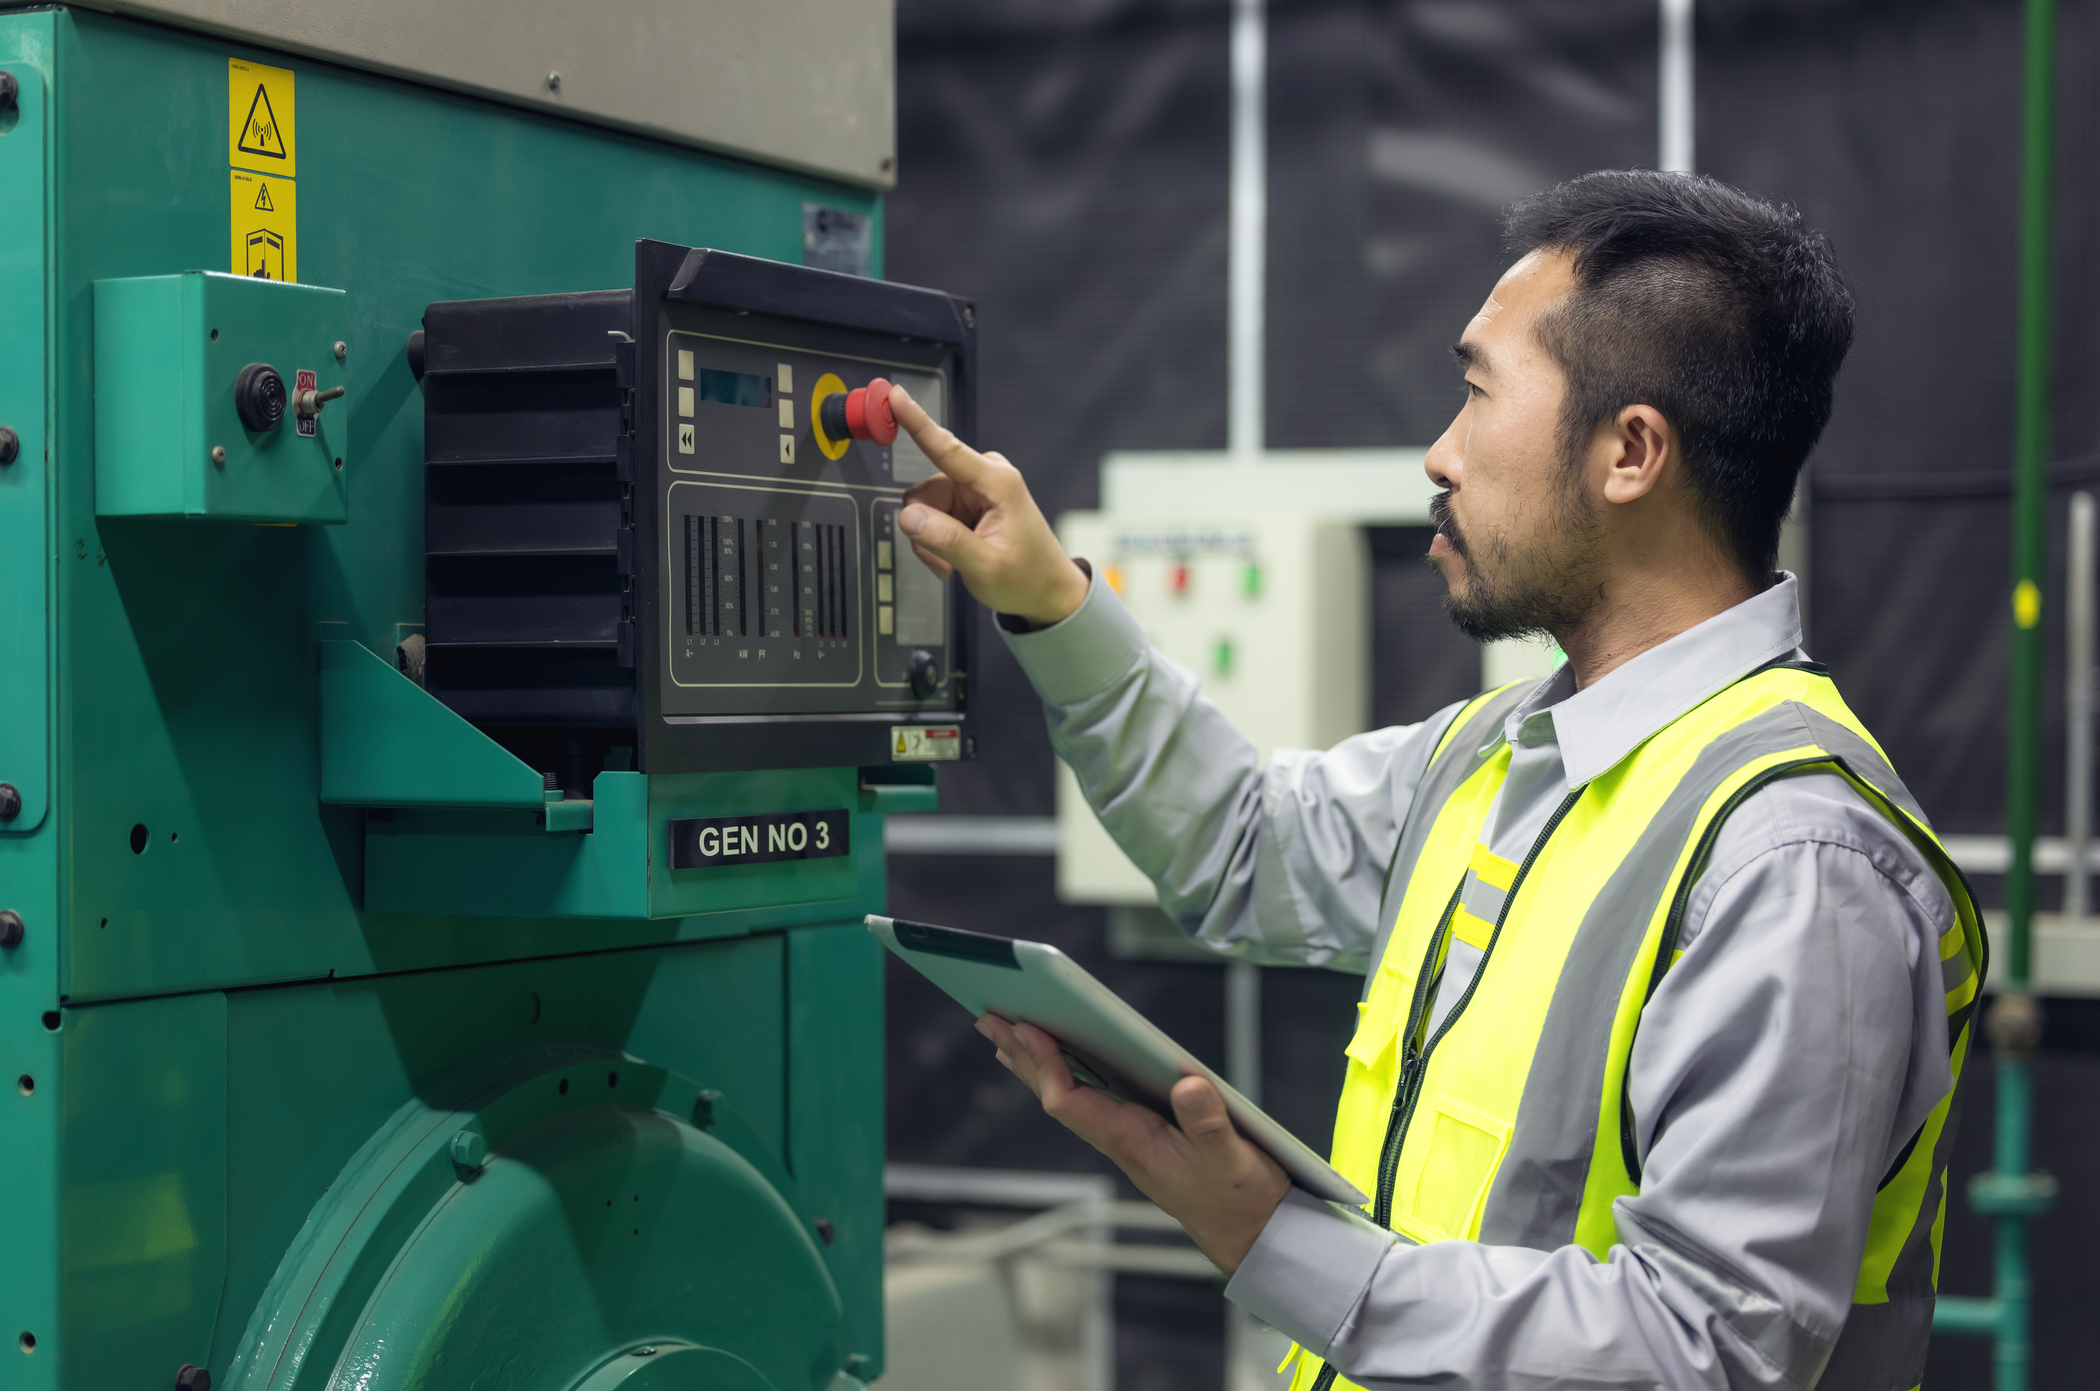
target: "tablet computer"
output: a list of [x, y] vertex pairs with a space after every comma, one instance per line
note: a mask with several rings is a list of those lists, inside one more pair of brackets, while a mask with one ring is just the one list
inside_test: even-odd
[[988, 1013], [1041, 1028], [1059, 1041], [1076, 1080], [1118, 1098], [1141, 1103], [1172, 1119], [1167, 1095], [1183, 1076], [1200, 1074], [1216, 1086], [1239, 1132], [1268, 1153], [1299, 1187], [1328, 1200], [1361, 1206], [1369, 1199], [1318, 1155], [1054, 946], [869, 914], [865, 922], [886, 947], [933, 982], [975, 1016]]

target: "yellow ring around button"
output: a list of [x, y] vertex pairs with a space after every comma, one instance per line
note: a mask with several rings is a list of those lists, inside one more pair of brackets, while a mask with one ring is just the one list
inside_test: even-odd
[[817, 446], [827, 459], [835, 461], [843, 457], [850, 445], [850, 438], [834, 441], [827, 435], [822, 422], [822, 406], [827, 397], [836, 394], [844, 394], [847, 389], [838, 374], [826, 372], [817, 380], [809, 398], [812, 429]]

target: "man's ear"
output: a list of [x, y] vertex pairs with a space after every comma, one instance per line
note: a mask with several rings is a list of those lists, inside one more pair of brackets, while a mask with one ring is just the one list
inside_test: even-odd
[[1661, 413], [1650, 405], [1625, 406], [1600, 432], [1607, 457], [1603, 496], [1611, 503], [1630, 503], [1648, 495], [1659, 486], [1666, 468], [1680, 459], [1677, 433]]

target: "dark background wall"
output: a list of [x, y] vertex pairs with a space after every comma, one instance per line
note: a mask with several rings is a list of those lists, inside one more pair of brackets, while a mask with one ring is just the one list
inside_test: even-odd
[[[1834, 238], [1861, 310], [1832, 425], [1809, 467], [1811, 651], [1826, 662], [1944, 832], [1996, 833], [2002, 814], [2021, 13], [2018, 0], [1699, 0], [1697, 31], [1698, 167], [1754, 193], [1792, 202]], [[1216, 448], [1224, 445], [1228, 8], [1224, 0], [899, 0], [900, 186], [887, 205], [888, 274], [977, 296], [983, 345], [982, 440], [1021, 465], [1048, 514], [1094, 505], [1099, 457], [1110, 448]], [[1588, 169], [1655, 162], [1657, 65], [1655, 0], [1275, 0], [1270, 7], [1268, 413], [1271, 446], [1418, 445], [1434, 439], [1459, 402], [1446, 348], [1499, 273], [1498, 215], [1513, 199]], [[1101, 1170], [1102, 1160], [1038, 1114], [948, 1002], [901, 970], [891, 981], [892, 1157], [900, 1161]], [[1221, 1053], [1220, 969], [1109, 960], [1101, 910], [1057, 904], [1047, 858], [960, 856], [894, 857], [896, 911], [1055, 940], [1207, 1057]], [[2060, 54], [2056, 492], [2100, 481], [2095, 165], [2100, 4], [2063, 0]], [[2100, 1281], [2073, 1242], [2093, 1229], [2100, 1071], [2089, 1010], [2059, 1003], [2040, 1072], [2039, 1161], [2071, 1179], [2062, 1217], [2037, 1229], [2037, 1384], [2070, 1384], [2100, 1353], [2087, 1321]], [[1416, 719], [1468, 690], [1478, 658], [1442, 621], [1419, 530], [1373, 534], [1373, 712], [1381, 723]], [[1324, 1145], [1356, 982], [1320, 972], [1266, 972], [1267, 1095], [1282, 1120]], [[943, 777], [943, 812], [1048, 815], [1052, 761], [1036, 701], [989, 631], [978, 683], [982, 759]], [[1124, 1388], [1216, 1386], [1216, 1292], [1123, 1281]], [[1951, 1201], [1944, 1288], [1969, 1294], [1987, 1288], [1988, 1230]], [[2044, 832], [2061, 826], [2061, 644], [2052, 625]], [[1931, 1381], [1940, 1388], [1987, 1385], [1983, 1344], [1940, 1340]], [[1987, 1166], [1988, 1080], [1973, 1091], [1956, 1177]], [[2044, 624], [2063, 613], [2059, 519]]]

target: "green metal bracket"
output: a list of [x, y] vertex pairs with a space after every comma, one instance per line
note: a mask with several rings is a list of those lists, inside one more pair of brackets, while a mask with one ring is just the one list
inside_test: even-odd
[[321, 745], [321, 801], [328, 804], [383, 808], [515, 808], [535, 811], [548, 833], [591, 830], [594, 808], [590, 799], [565, 800], [561, 792], [545, 789], [543, 777], [363, 645], [345, 640], [320, 643]]
[[1985, 1216], [2031, 1218], [2038, 1217], [2052, 1206], [2059, 1190], [2058, 1180], [2051, 1174], [2035, 1172], [2012, 1174], [1985, 1171], [1972, 1177], [1967, 1186], [1968, 1200], [1973, 1211]]
[[[164, 516], [280, 523], [342, 524], [347, 518], [348, 408], [323, 404], [302, 415], [298, 392], [330, 392], [343, 387], [347, 296], [341, 290], [194, 271], [177, 275], [101, 280], [95, 286], [96, 508], [100, 516]], [[236, 386], [251, 366], [278, 374], [280, 416], [265, 428], [251, 428], [236, 406]]]
[[859, 810], [884, 814], [934, 811], [938, 809], [937, 768], [930, 765], [898, 765], [891, 766], [865, 767], [859, 770]]
[[1940, 1296], [1935, 1305], [1932, 1322], [1933, 1332], [1939, 1334], [1958, 1334], [1995, 1337], [2000, 1333], [2004, 1320], [2004, 1307], [1997, 1299], [1951, 1296]]

